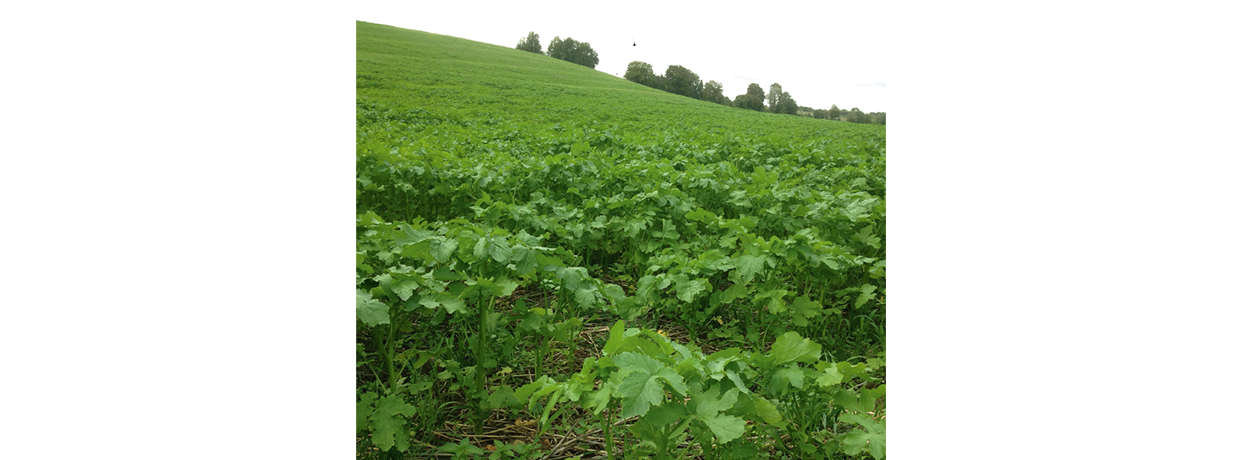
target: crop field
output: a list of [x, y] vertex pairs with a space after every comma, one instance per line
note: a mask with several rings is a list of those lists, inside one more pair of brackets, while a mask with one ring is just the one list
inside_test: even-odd
[[361, 22], [357, 24], [356, 136], [357, 458], [655, 458], [750, 459], [885, 458], [885, 126], [854, 124], [730, 108], [651, 89], [602, 72], [537, 54], [451, 37]]

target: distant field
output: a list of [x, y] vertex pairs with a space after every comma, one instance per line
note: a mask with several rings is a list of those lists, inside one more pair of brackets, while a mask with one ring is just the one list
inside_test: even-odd
[[885, 456], [885, 128], [730, 108], [651, 89], [599, 71], [540, 55], [457, 38], [361, 22], [357, 24], [357, 433], [358, 458], [432, 458], [436, 453], [481, 458], [602, 458], [857, 458]]

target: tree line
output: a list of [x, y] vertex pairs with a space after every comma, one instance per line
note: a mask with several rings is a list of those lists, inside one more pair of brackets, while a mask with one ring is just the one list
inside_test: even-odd
[[[545, 54], [550, 57], [563, 60], [585, 66], [594, 69], [598, 62], [598, 55], [587, 42], [578, 42], [569, 37], [562, 40], [556, 35], [549, 44]], [[544, 55], [538, 34], [532, 31], [517, 43], [516, 49], [527, 51]]]
[[750, 83], [745, 94], [740, 94], [730, 101], [723, 93], [722, 84], [713, 80], [703, 83], [697, 74], [682, 66], [672, 65], [661, 75], [655, 74], [652, 65], [641, 61], [633, 61], [628, 66], [624, 78], [633, 82], [664, 91], [727, 106], [763, 112], [775, 113], [851, 122], [885, 125], [885, 112], [864, 113], [855, 107], [846, 112], [833, 105], [828, 109], [816, 109], [798, 105], [789, 92], [784, 90], [780, 84], [774, 82], [766, 92], [758, 83]]
[[[885, 125], [885, 112], [863, 112], [855, 107], [848, 111], [843, 111], [833, 104], [830, 109], [815, 109], [798, 105], [789, 93], [778, 83], [773, 83], [766, 92], [756, 83], [750, 83], [746, 92], [730, 99], [723, 95], [722, 84], [713, 80], [703, 83], [699, 76], [687, 68], [677, 65], [670, 65], [663, 74], [655, 74], [652, 65], [641, 61], [633, 61], [628, 65], [624, 79], [660, 90], [726, 106], [758, 111], [849, 122]], [[570, 37], [562, 40], [557, 36], [550, 42], [545, 55], [592, 68], [598, 64], [598, 56], [588, 43], [575, 41]], [[532, 31], [524, 38], [518, 41], [516, 49], [543, 54], [538, 34]]]

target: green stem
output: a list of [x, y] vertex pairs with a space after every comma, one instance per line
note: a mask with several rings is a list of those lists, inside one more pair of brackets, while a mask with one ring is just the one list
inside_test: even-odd
[[396, 386], [397, 379], [397, 375], [394, 368], [394, 348], [395, 342], [394, 338], [396, 326], [395, 318], [392, 318], [391, 322], [388, 324], [389, 334], [386, 346], [385, 361], [386, 359], [389, 375], [389, 382], [388, 389], [394, 391]]
[[539, 337], [536, 349], [536, 361], [535, 378], [536, 378], [542, 375], [542, 358], [544, 349], [543, 348], [543, 341], [542, 337]]
[[[482, 406], [482, 401], [485, 396], [484, 382], [485, 374], [483, 367], [485, 356], [485, 342], [487, 337], [486, 324], [487, 309], [482, 300], [482, 293], [480, 289], [478, 296], [478, 312], [479, 320], [478, 335], [476, 340], [475, 361], [475, 378], [474, 391], [477, 398], [476, 404], [474, 426], [476, 435], [482, 435], [484, 410]], [[480, 267], [478, 279], [483, 279], [483, 269]]]
[[614, 458], [613, 454], [614, 450], [613, 440], [610, 428], [611, 428], [611, 417], [612, 413], [611, 409], [605, 409], [606, 414], [605, 423], [603, 423], [603, 428], [605, 436], [605, 448], [607, 453], [607, 457], [609, 460]]

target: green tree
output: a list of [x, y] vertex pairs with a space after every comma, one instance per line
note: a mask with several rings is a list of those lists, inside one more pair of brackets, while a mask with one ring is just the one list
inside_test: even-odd
[[833, 104], [828, 112], [828, 118], [832, 120], [840, 120], [841, 114], [841, 110], [837, 106]]
[[854, 107], [848, 113], [846, 117], [846, 121], [854, 123], [869, 123], [868, 117], [865, 113], [860, 111], [858, 108]]
[[760, 103], [766, 99], [766, 96], [760, 85], [755, 83], [751, 83], [748, 87], [746, 93], [748, 95], [756, 97], [759, 102]]
[[647, 86], [652, 86], [654, 83], [655, 75], [651, 64], [640, 61], [633, 61], [628, 66], [624, 78], [630, 81]]
[[729, 99], [723, 95], [722, 88], [722, 84], [716, 81], [712, 80], [704, 84], [703, 93], [703, 100], [724, 105], [731, 105]]
[[812, 111], [813, 118], [820, 119], [827, 119], [829, 116], [829, 111], [821, 109], [816, 109]]
[[795, 101], [789, 93], [781, 91], [780, 93], [779, 100], [773, 108], [772, 106], [772, 112], [793, 115], [797, 115], [797, 105]]
[[770, 88], [767, 94], [767, 105], [771, 112], [775, 113], [783, 96], [782, 86], [777, 83], [773, 83]]
[[696, 99], [702, 99], [703, 88], [703, 84], [697, 74], [682, 66], [676, 65], [672, 65], [667, 68], [664, 74], [667, 80], [667, 91]]
[[754, 94], [747, 93], [736, 96], [732, 105], [735, 107], [757, 111], [761, 111], [763, 107], [763, 100]]
[[664, 91], [669, 91], [669, 81], [666, 76], [662, 75], [655, 75], [647, 86]]
[[880, 125], [885, 125], [885, 112], [877, 112], [872, 119], [873, 123]]
[[528, 36], [520, 40], [517, 45], [516, 49], [542, 54], [542, 48], [539, 39], [539, 35], [532, 31], [528, 35]]
[[596, 52], [590, 47], [589, 43], [583, 42], [577, 42], [570, 37], [562, 40], [557, 35], [550, 43], [547, 49], [547, 55], [554, 58], [563, 60], [585, 66], [594, 69], [599, 60]]

